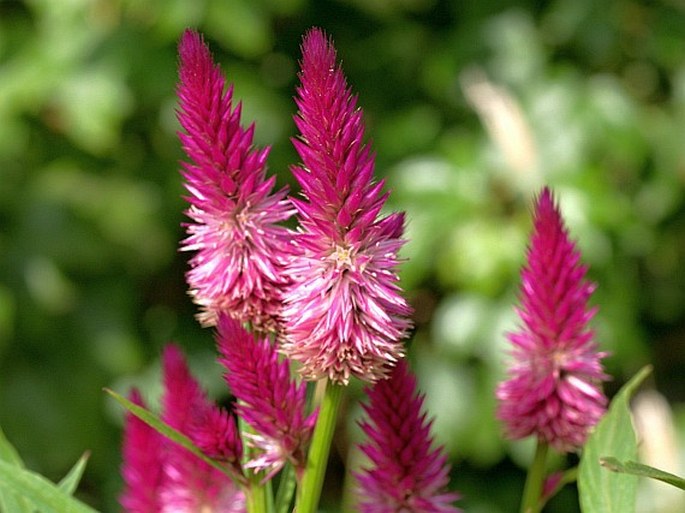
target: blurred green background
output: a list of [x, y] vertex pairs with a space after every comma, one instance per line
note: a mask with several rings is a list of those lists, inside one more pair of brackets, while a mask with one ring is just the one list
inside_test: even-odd
[[[416, 309], [416, 332], [409, 351], [432, 413], [437, 440], [446, 445], [454, 461], [453, 486], [465, 495], [462, 506], [470, 512], [508, 513], [518, 501], [530, 444], [503, 442], [494, 416], [493, 388], [503, 375], [505, 333], [517, 324], [512, 310], [530, 225], [530, 199], [544, 183], [554, 187], [572, 233], [599, 287], [592, 301], [601, 307], [594, 324], [613, 380], [606, 388], [610, 395], [645, 362], [656, 366], [649, 386], [660, 391], [672, 407], [671, 450], [654, 463], [681, 462], [685, 421], [685, 2], [681, 0], [596, 2], [592, 0], [451, 2], [438, 0], [0, 0], [0, 424], [31, 468], [58, 480], [86, 449], [92, 454], [79, 496], [105, 512], [118, 511], [121, 411], [103, 396], [102, 386], [125, 390], [134, 382], [155, 397], [159, 349], [173, 339], [188, 351], [193, 366], [216, 397], [225, 392], [213, 354], [212, 332], [197, 327], [185, 288], [186, 255], [177, 253], [184, 207], [178, 162], [182, 157], [175, 133], [176, 42], [187, 25], [201, 29], [244, 104], [244, 121], [257, 120], [256, 142], [273, 145], [269, 168], [290, 184], [288, 165], [297, 161], [292, 145], [295, 77], [301, 34], [314, 24], [333, 35], [349, 81], [360, 98], [377, 158], [377, 169], [392, 190], [391, 207], [409, 213], [403, 284]], [[353, 420], [340, 426], [332, 475], [357, 458], [348, 448], [359, 434]], [[578, 511], [572, 489], [551, 502], [549, 511]], [[328, 485], [328, 510], [337, 512], [338, 492], [333, 478]], [[645, 498], [642, 511], [683, 511]], [[346, 408], [350, 419], [358, 414], [358, 383]]]

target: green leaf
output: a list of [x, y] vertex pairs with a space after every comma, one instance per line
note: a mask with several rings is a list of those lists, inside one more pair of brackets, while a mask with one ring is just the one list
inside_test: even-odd
[[630, 415], [629, 402], [634, 392], [651, 372], [651, 367], [647, 366], [640, 370], [618, 393], [612, 402], [608, 411], [596, 428], [585, 445], [579, 467], [578, 486], [582, 513], [633, 513], [635, 509], [637, 481], [635, 476], [608, 472], [602, 468], [600, 460], [603, 455], [609, 454], [621, 460], [633, 460], [637, 458], [637, 442]]
[[4, 433], [0, 427], [0, 460], [13, 464], [19, 467], [23, 467], [24, 465], [22, 460], [18, 453], [6, 437]]
[[615, 472], [629, 474], [641, 477], [646, 477], [662, 481], [685, 491], [685, 478], [666, 472], [656, 468], [632, 461], [622, 462], [613, 457], [605, 457], [600, 460], [601, 465], [607, 469]]
[[72, 496], [80, 481], [89, 457], [89, 453], [84, 453], [81, 457], [64, 478], [59, 482], [58, 487], [64, 492]]
[[[33, 513], [34, 509], [29, 501], [25, 498], [19, 496], [11, 490], [0, 488], [0, 512], [7, 513]], [[20, 469], [24, 467], [23, 461], [16, 450], [6, 437], [0, 427], [0, 461], [4, 461], [8, 464]]]
[[139, 406], [113, 391], [105, 388], [105, 391], [131, 413], [150, 426], [158, 432], [186, 449], [211, 466], [220, 471], [232, 479], [235, 479], [234, 474], [224, 466], [208, 457], [187, 437], [162, 421], [158, 416]]
[[27, 498], [43, 513], [98, 513], [94, 509], [75, 499], [63, 491], [57, 486], [38, 474], [0, 460], [0, 489], [7, 493], [14, 494]]

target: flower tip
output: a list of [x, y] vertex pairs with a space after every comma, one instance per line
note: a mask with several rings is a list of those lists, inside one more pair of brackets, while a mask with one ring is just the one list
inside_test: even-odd
[[331, 71], [335, 68], [336, 62], [336, 52], [332, 40], [323, 29], [317, 27], [313, 27], [304, 35], [302, 44], [303, 68], [307, 68], [309, 63], [313, 66], [315, 66], [322, 70]]

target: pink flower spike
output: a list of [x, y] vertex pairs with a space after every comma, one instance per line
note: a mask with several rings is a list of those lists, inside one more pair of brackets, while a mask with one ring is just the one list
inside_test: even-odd
[[215, 460], [231, 464], [235, 469], [237, 478], [241, 476], [242, 442], [237, 428], [235, 416], [227, 411], [212, 405], [203, 412], [203, 414], [194, 420], [190, 427], [190, 436], [194, 444], [203, 451], [206, 455]]
[[404, 354], [402, 339], [406, 337], [410, 326], [411, 309], [401, 294], [396, 273], [404, 219], [401, 213], [379, 216], [388, 195], [382, 192], [383, 182], [373, 181], [374, 156], [365, 144], [362, 114], [338, 64], [334, 47], [323, 31], [315, 28], [306, 34], [303, 41], [300, 80], [296, 102], [300, 111], [294, 120], [301, 134], [293, 142], [303, 162], [291, 170], [301, 186], [303, 198], [292, 200], [300, 221], [300, 229], [294, 236], [294, 256], [288, 267], [288, 273], [294, 284], [285, 291], [283, 317], [286, 325], [282, 349], [289, 357], [302, 363], [301, 372], [306, 379], [314, 380], [327, 377], [336, 382], [346, 384], [353, 375], [370, 382], [386, 376], [388, 371]]
[[533, 435], [562, 452], [569, 452], [583, 445], [591, 428], [597, 423], [605, 411], [607, 400], [601, 389], [601, 382], [608, 379], [600, 362], [607, 354], [598, 352], [593, 330], [587, 325], [597, 310], [586, 305], [596, 285], [585, 280], [587, 268], [580, 263], [580, 254], [569, 237], [559, 210], [550, 189], [544, 188], [537, 199], [534, 214], [534, 229], [527, 255], [527, 263], [523, 270], [520, 297], [521, 306], [517, 310], [523, 325], [519, 330], [508, 335], [511, 344], [513, 361], [508, 370], [508, 379], [498, 386], [496, 394], [499, 401], [497, 417], [504, 422], [507, 435], [514, 440]]
[[226, 315], [219, 316], [217, 343], [220, 354], [219, 362], [227, 369], [226, 381], [238, 401], [236, 409], [240, 417], [255, 429], [255, 433], [245, 434], [249, 446], [256, 450], [256, 454], [244, 467], [267, 472], [266, 479], [271, 479], [288, 460], [300, 471], [306, 463], [304, 449], [309, 440], [316, 418], [316, 413], [305, 417], [306, 387], [304, 383], [297, 384], [291, 377], [288, 361], [279, 362], [278, 350], [266, 339], [257, 340], [235, 320]]
[[[164, 484], [160, 496], [163, 504], [162, 513], [195, 513], [199, 511], [219, 511], [233, 513], [243, 513], [245, 509], [245, 501], [243, 493], [226, 475], [210, 466], [182, 447], [169, 440], [164, 467]], [[209, 411], [212, 407], [196, 380], [192, 377], [182, 354], [178, 348], [170, 345], [166, 347], [163, 356], [164, 387], [162, 420], [178, 431], [193, 439], [193, 429], [200, 419], [206, 419]]]
[[[123, 510], [128, 513], [159, 513], [162, 509], [159, 499], [159, 492], [163, 478], [162, 467], [164, 457], [163, 444], [164, 438], [159, 433], [132, 414], [127, 412], [125, 418], [122, 472], [125, 488], [120, 500]], [[130, 395], [130, 399], [134, 404], [145, 407], [139, 391], [134, 389]]]
[[281, 290], [287, 283], [283, 269], [288, 232], [276, 224], [289, 218], [294, 212], [286, 198], [286, 189], [271, 194], [276, 178], [266, 178], [266, 160], [268, 149], [258, 150], [252, 146], [254, 127], [244, 129], [240, 123], [240, 105], [232, 105], [232, 88], [226, 89], [225, 79], [199, 34], [189, 30], [184, 33], [179, 45], [180, 64], [178, 89], [179, 107], [178, 118], [183, 130], [179, 136], [190, 163], [184, 163], [182, 172], [190, 206], [186, 213], [191, 220], [186, 226], [188, 237], [182, 242], [181, 250], [195, 252], [186, 277], [192, 298], [202, 308], [198, 318], [204, 326], [216, 324], [218, 312], [225, 312], [260, 331], [273, 331], [278, 329]]
[[369, 403], [363, 406], [369, 420], [360, 423], [368, 441], [359, 447], [369, 459], [371, 465], [355, 475], [359, 483], [360, 513], [455, 513], [461, 510], [452, 505], [460, 496], [445, 490], [449, 480], [450, 467], [442, 447], [435, 448], [430, 433], [431, 424], [423, 410], [423, 397], [417, 393], [416, 378], [411, 375], [406, 361], [399, 361], [388, 379], [380, 381], [366, 390], [369, 398]]

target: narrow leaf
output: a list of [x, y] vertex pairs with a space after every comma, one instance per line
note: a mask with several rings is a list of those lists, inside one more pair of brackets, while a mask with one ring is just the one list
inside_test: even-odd
[[186, 449], [206, 463], [220, 471], [232, 479], [234, 478], [229, 469], [207, 456], [186, 436], [163, 422], [158, 416], [139, 406], [113, 391], [105, 388], [105, 391], [130, 412], [138, 418], [169, 439]]
[[28, 498], [42, 513], [97, 513], [95, 510], [64, 492], [57, 486], [38, 474], [25, 469], [18, 468], [4, 461], [0, 461], [0, 490]]
[[627, 383], [621, 389], [613, 400], [608, 411], [596, 428], [585, 445], [579, 467], [578, 486], [582, 513], [634, 513], [636, 500], [637, 478], [631, 475], [608, 472], [601, 467], [600, 460], [602, 455], [609, 454], [621, 460], [635, 460], [637, 456], [637, 443], [629, 408], [629, 401], [635, 391], [651, 372], [651, 366], [642, 369]]
[[73, 495], [80, 481], [86, 466], [89, 457], [89, 453], [85, 452], [64, 478], [59, 482], [58, 487], [64, 492], [70, 495]]
[[613, 457], [605, 457], [600, 460], [601, 465], [607, 469], [615, 472], [629, 474], [642, 477], [646, 477], [662, 481], [685, 491], [685, 478], [666, 472], [656, 468], [632, 461], [622, 462]]
[[19, 467], [24, 467], [23, 461], [16, 450], [6, 437], [4, 433], [0, 427], [0, 460], [1, 460]]
[[[7, 513], [32, 513], [35, 509], [27, 499], [19, 496], [11, 490], [0, 488], [0, 512]], [[23, 461], [16, 450], [6, 437], [0, 427], [0, 461], [3, 461], [18, 468], [24, 468]]]

